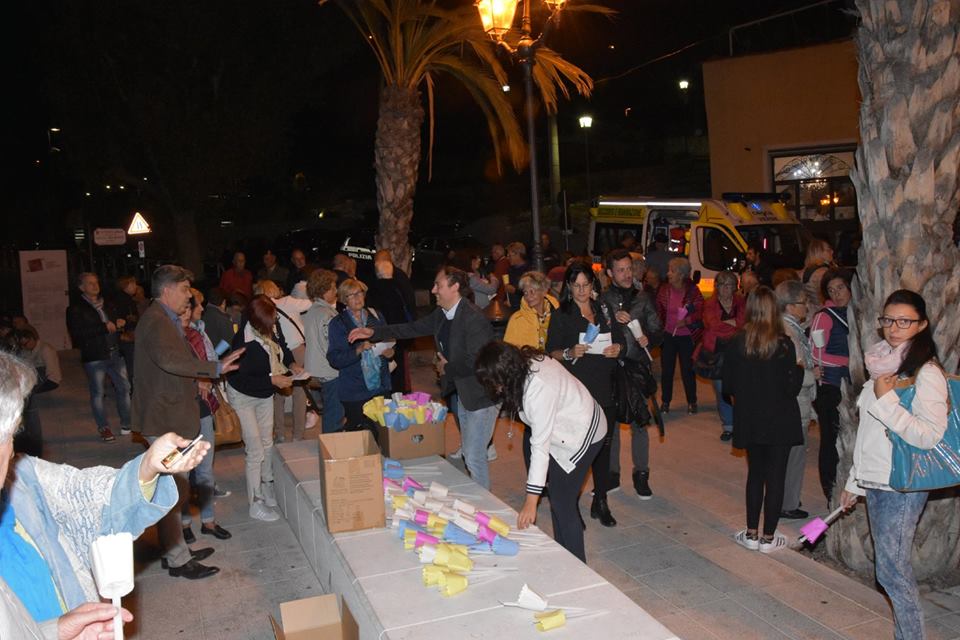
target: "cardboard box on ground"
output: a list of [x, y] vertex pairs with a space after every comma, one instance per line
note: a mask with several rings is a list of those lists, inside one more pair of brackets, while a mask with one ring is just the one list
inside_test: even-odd
[[385, 527], [385, 507], [383, 497], [383, 476], [382, 455], [371, 433], [365, 431], [319, 434], [321, 495], [324, 515], [329, 532], [336, 533], [381, 527]]
[[282, 627], [271, 614], [270, 619], [276, 640], [358, 640], [359, 634], [358, 625], [346, 603], [337, 594], [329, 594], [281, 603], [280, 608]]
[[402, 460], [436, 455], [443, 456], [445, 452], [444, 422], [435, 423], [415, 424], [404, 430], [399, 431], [382, 426], [378, 426], [378, 439], [383, 454], [391, 458]]

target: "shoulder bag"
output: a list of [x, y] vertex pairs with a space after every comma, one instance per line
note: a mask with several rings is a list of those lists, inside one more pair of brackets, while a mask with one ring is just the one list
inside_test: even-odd
[[215, 446], [217, 446], [242, 442], [242, 433], [240, 421], [238, 415], [220, 391], [219, 386], [215, 384], [213, 390], [220, 405], [214, 415]]
[[[889, 482], [890, 487], [898, 491], [927, 491], [954, 486], [960, 484], [960, 413], [957, 402], [960, 397], [960, 377], [945, 374], [948, 390], [948, 413], [947, 428], [940, 442], [931, 449], [920, 449], [909, 444], [894, 432], [886, 430], [892, 445], [891, 471]], [[905, 409], [910, 410], [916, 391], [915, 380], [908, 379], [899, 383], [895, 390], [900, 398], [900, 403]]]

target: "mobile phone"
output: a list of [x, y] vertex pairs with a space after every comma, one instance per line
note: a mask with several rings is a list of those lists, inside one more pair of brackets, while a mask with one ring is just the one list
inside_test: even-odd
[[185, 447], [181, 449], [176, 449], [163, 458], [161, 462], [165, 468], [171, 468], [177, 464], [182, 458], [190, 452], [199, 441], [204, 437], [201, 433]]

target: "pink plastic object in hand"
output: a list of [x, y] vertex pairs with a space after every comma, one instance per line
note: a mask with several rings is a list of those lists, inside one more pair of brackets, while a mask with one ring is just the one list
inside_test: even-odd
[[809, 522], [800, 529], [802, 535], [801, 540], [812, 544], [827, 530], [829, 525], [822, 519], [818, 517]]

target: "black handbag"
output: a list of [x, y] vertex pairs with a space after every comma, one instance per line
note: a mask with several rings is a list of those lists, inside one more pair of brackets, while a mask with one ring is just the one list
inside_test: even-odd
[[615, 371], [615, 379], [617, 395], [617, 419], [623, 423], [637, 423], [642, 425], [650, 423], [651, 415], [648, 406], [648, 398], [653, 397], [657, 389], [656, 381], [648, 365], [644, 362], [625, 360], [617, 364]]
[[697, 375], [712, 380], [718, 380], [722, 378], [722, 372], [724, 357], [723, 351], [726, 346], [726, 341], [718, 338], [715, 344], [715, 350], [711, 351], [703, 347], [699, 350], [697, 358], [693, 365], [694, 370]]

